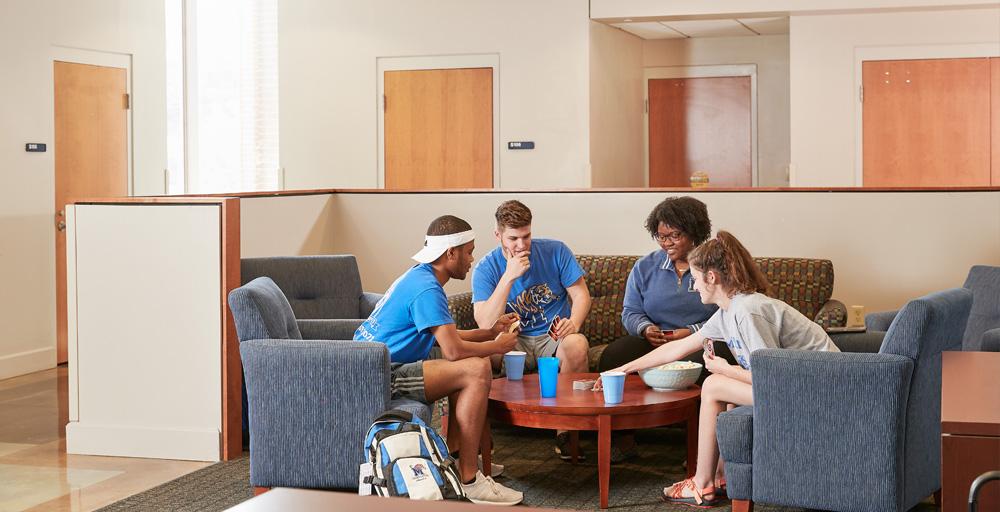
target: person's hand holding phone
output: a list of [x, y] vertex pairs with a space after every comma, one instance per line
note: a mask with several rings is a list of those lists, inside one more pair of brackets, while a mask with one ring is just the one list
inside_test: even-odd
[[650, 325], [643, 331], [643, 336], [653, 347], [657, 347], [667, 342], [667, 335], [674, 331], [664, 331], [655, 325]]

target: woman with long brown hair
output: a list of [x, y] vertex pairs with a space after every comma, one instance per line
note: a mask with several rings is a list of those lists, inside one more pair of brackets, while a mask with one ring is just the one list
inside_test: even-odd
[[724, 484], [716, 438], [716, 417], [730, 405], [749, 405], [753, 403], [751, 368], [751, 353], [760, 348], [839, 351], [822, 328], [785, 303], [767, 296], [768, 282], [745, 247], [730, 233], [721, 230], [716, 236], [694, 249], [687, 258], [702, 303], [718, 305], [719, 309], [700, 329], [683, 339], [662, 345], [645, 355], [614, 370], [630, 373], [672, 362], [702, 349], [706, 340], [718, 340], [726, 343], [739, 364], [733, 366], [720, 357], [705, 353], [705, 366], [711, 373], [702, 386], [698, 439], [698, 460], [695, 476], [665, 487], [661, 497], [666, 501], [705, 507], [718, 503]]

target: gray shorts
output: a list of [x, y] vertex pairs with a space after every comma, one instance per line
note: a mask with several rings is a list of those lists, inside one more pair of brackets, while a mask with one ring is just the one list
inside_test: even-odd
[[528, 373], [537, 371], [537, 360], [541, 357], [554, 357], [560, 342], [550, 337], [547, 333], [542, 335], [534, 336], [524, 335], [518, 336], [518, 341], [515, 350], [526, 352], [524, 372]]
[[[425, 360], [408, 363], [391, 363], [391, 399], [406, 398], [428, 404], [425, 393], [425, 386], [423, 365]], [[442, 355], [441, 348], [435, 345], [432, 349], [426, 360], [441, 359]]]

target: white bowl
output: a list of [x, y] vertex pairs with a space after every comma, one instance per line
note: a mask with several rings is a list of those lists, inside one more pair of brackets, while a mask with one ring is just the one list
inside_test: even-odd
[[639, 371], [639, 374], [645, 383], [657, 391], [666, 391], [684, 389], [688, 388], [697, 381], [702, 371], [702, 364], [693, 362], [681, 361], [687, 365], [695, 365], [691, 367], [679, 369], [670, 367], [673, 363]]

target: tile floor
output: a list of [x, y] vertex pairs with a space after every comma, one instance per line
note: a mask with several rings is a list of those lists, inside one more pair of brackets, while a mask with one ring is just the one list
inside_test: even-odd
[[206, 466], [211, 463], [149, 459], [69, 455], [65, 454], [65, 427], [68, 415], [67, 386], [67, 368], [58, 368], [0, 381], [0, 512], [31, 511], [87, 511], [96, 509]]

